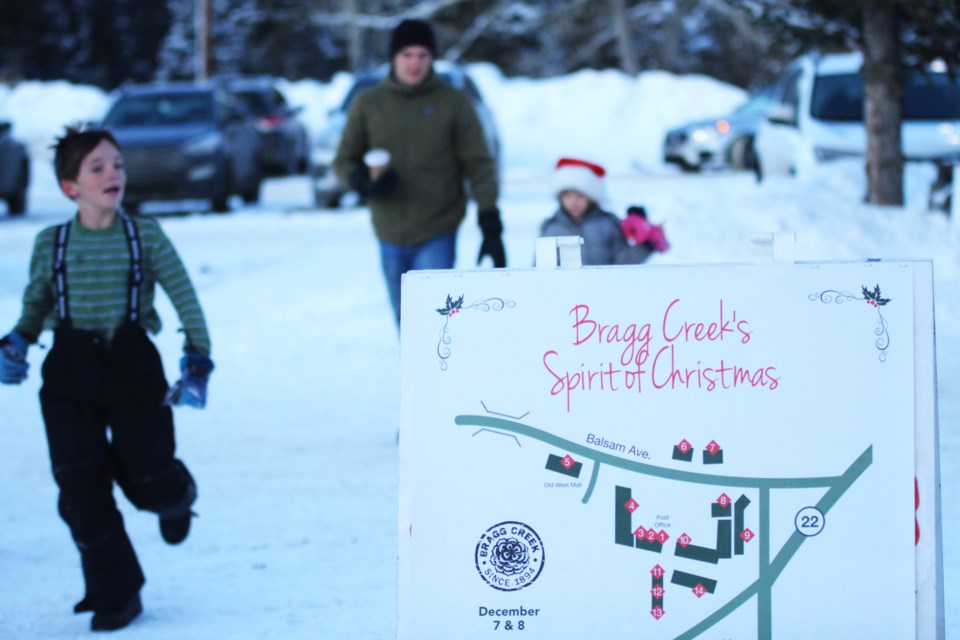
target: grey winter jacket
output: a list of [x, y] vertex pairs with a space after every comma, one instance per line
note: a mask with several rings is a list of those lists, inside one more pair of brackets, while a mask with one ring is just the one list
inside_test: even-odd
[[644, 262], [652, 252], [646, 245], [630, 245], [621, 231], [619, 219], [613, 214], [594, 207], [585, 213], [581, 222], [576, 222], [561, 208], [541, 224], [540, 237], [567, 236], [581, 236], [585, 242], [581, 245], [581, 257], [583, 265], [611, 265], [638, 264]]
[[391, 73], [382, 82], [358, 95], [352, 104], [333, 166], [339, 180], [346, 184], [354, 171], [361, 167], [364, 152], [376, 148], [386, 149], [391, 155], [390, 165], [398, 174], [398, 188], [384, 197], [371, 197], [369, 204], [377, 237], [386, 242], [407, 246], [418, 244], [440, 236], [456, 232], [466, 213], [467, 195], [464, 180], [468, 180], [479, 211], [496, 208], [498, 194], [498, 179], [496, 166], [474, 107], [466, 94], [452, 87], [432, 71], [420, 85], [411, 87], [396, 81]]

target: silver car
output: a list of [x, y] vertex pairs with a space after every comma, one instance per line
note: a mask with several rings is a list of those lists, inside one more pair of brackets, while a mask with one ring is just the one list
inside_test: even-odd
[[757, 93], [730, 114], [724, 117], [695, 121], [667, 132], [663, 145], [663, 162], [678, 165], [683, 171], [694, 172], [710, 168], [753, 169], [756, 163], [753, 144], [758, 125], [775, 102], [768, 93]]

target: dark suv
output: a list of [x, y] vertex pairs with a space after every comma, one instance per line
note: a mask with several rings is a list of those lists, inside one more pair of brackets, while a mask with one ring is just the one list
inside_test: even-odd
[[[381, 82], [389, 71], [389, 65], [384, 65], [373, 71], [357, 74], [351, 87], [339, 108], [332, 110], [329, 114], [326, 127], [318, 136], [312, 154], [312, 171], [315, 206], [326, 208], [335, 208], [341, 205], [341, 199], [350, 191], [339, 183], [333, 171], [332, 166], [347, 118], [350, 105], [357, 94]], [[438, 76], [452, 86], [465, 92], [471, 99], [483, 128], [491, 153], [499, 166], [501, 158], [499, 134], [493, 114], [483, 99], [479, 90], [464, 67], [447, 61], [434, 61], [434, 70]]]
[[0, 199], [6, 200], [10, 215], [22, 215], [26, 209], [27, 190], [30, 178], [30, 172], [29, 155], [24, 144], [13, 138], [11, 134], [11, 126], [9, 122], [0, 122]]
[[225, 84], [226, 88], [241, 100], [256, 120], [256, 127], [260, 136], [265, 170], [272, 175], [304, 174], [308, 171], [310, 155], [310, 141], [307, 128], [298, 115], [303, 111], [303, 106], [290, 106], [272, 78], [259, 77], [229, 79]]
[[262, 178], [261, 146], [252, 117], [233, 95], [217, 85], [178, 83], [162, 83], [128, 87], [120, 90], [102, 123], [115, 134], [122, 148], [127, 175], [127, 184], [124, 205], [129, 212], [136, 212], [143, 201], [209, 199], [213, 211], [228, 212], [230, 195], [239, 194], [247, 204], [259, 201]]

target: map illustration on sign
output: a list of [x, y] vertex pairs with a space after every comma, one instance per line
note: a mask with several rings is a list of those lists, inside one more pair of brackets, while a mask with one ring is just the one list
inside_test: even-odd
[[[758, 597], [760, 610], [757, 637], [770, 637], [772, 590], [777, 578], [806, 539], [819, 533], [825, 523], [825, 516], [872, 462], [872, 447], [865, 450], [841, 474], [831, 477], [801, 478], [756, 478], [715, 475], [655, 466], [630, 460], [569, 441], [521, 422], [494, 415], [464, 415], [456, 416], [456, 425], [479, 428], [474, 435], [486, 430], [540, 441], [565, 452], [562, 457], [551, 453], [544, 468], [578, 479], [585, 460], [593, 467], [582, 498], [584, 504], [590, 501], [598, 484], [604, 464], [645, 476], [664, 478], [678, 482], [722, 487], [726, 489], [755, 489], [759, 498], [757, 506], [759, 530], [756, 534], [745, 526], [745, 511], [753, 502], [742, 493], [735, 501], [723, 492], [713, 504], [705, 505], [717, 523], [715, 547], [695, 545], [686, 533], [680, 535], [671, 554], [667, 545], [671, 537], [665, 530], [641, 525], [634, 528], [633, 515], [641, 509], [630, 487], [615, 486], [612, 506], [615, 536], [613, 543], [651, 552], [651, 615], [659, 620], [667, 613], [665, 580], [669, 574], [669, 584], [690, 589], [697, 598], [716, 593], [716, 579], [678, 570], [668, 571], [661, 565], [669, 562], [665, 557], [671, 555], [700, 562], [705, 566], [744, 555], [744, 544], [755, 543], [762, 547], [757, 579], [725, 604], [677, 638], [694, 638], [751, 598]], [[780, 550], [769, 549], [770, 503], [772, 491], [793, 488], [823, 488], [825, 492], [815, 506], [805, 508], [806, 515], [798, 514], [797, 528]], [[710, 464], [706, 456], [717, 457], [721, 451], [712, 440], [704, 451], [704, 464]], [[685, 440], [676, 448], [692, 452], [692, 447]]]

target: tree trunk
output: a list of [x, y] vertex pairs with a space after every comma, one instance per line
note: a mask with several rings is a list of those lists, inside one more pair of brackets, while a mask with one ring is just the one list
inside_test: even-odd
[[207, 80], [211, 75], [211, 58], [212, 9], [210, 0], [198, 0], [196, 5], [195, 22], [195, 44], [196, 50], [195, 54], [194, 77], [195, 81]]
[[639, 69], [631, 38], [628, 18], [625, 0], [611, 0], [613, 7], [613, 15], [617, 38], [621, 69], [627, 74], [631, 76], [635, 76], [639, 73]]
[[361, 27], [357, 22], [357, 15], [358, 13], [356, 0], [345, 0], [343, 11], [347, 15], [348, 23], [346, 28], [348, 41], [348, 58], [350, 70], [355, 73], [362, 69], [363, 61], [363, 47]]
[[690, 72], [689, 56], [685, 52], [684, 47], [687, 39], [687, 35], [684, 27], [684, 21], [696, 5], [696, 0], [678, 0], [674, 5], [674, 9], [668, 13], [659, 31], [659, 45], [651, 53], [658, 68], [677, 74], [685, 74]]
[[902, 98], [903, 91], [899, 39], [899, 21], [896, 4], [891, 0], [883, 0], [863, 6], [864, 92], [864, 111], [867, 140], [866, 170], [867, 176], [867, 201], [872, 204], [901, 206], [904, 202], [903, 187], [903, 160], [901, 144]]

